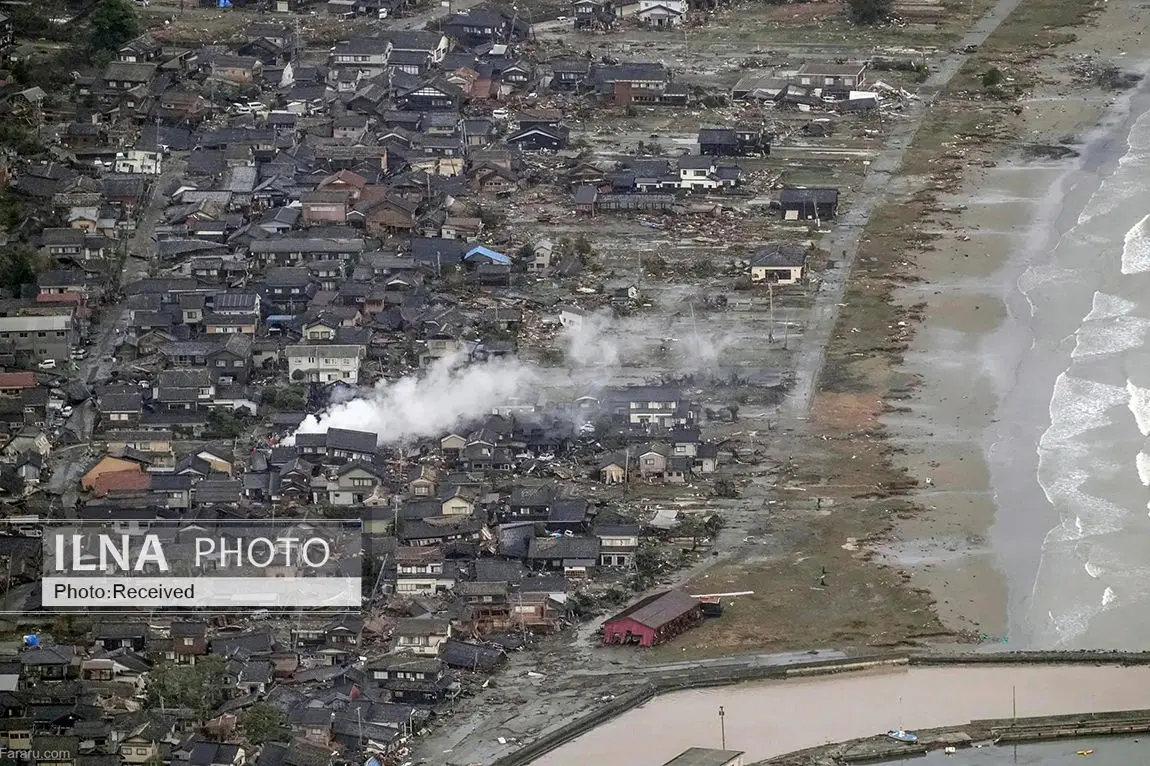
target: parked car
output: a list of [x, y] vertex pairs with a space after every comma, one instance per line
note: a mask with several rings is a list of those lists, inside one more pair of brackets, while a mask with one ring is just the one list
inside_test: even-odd
[[70, 417], [73, 413], [73, 407], [70, 405], [66, 405], [61, 408], [60, 412], [62, 417], [66, 419]]
[[38, 363], [37, 367], [41, 370], [52, 370], [56, 369], [57, 364], [55, 359], [45, 359]]

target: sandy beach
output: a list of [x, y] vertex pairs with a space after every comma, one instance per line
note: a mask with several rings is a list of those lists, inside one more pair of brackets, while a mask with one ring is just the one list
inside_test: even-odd
[[[1069, 69], [1086, 55], [1136, 71], [1144, 65], [1135, 59], [1146, 23], [1134, 2], [1108, 2], [1089, 25], [1074, 29], [1078, 39], [1031, 65], [1039, 84], [1019, 103], [1020, 113], [1003, 116], [1014, 140], [962, 146], [967, 166], [961, 185], [938, 195], [936, 210], [920, 229], [938, 238], [914, 258], [916, 280], [896, 292], [901, 305], [923, 307], [923, 320], [900, 369], [919, 383], [913, 396], [882, 417], [897, 450], [896, 463], [921, 483], [913, 495], [926, 511], [899, 521], [891, 542], [880, 549], [886, 561], [911, 574], [911, 584], [930, 590], [945, 626], [1025, 649], [1057, 642], [1034, 626], [1029, 616], [1044, 536], [1060, 522], [1035, 480], [1038, 457], [1035, 448], [1050, 421], [1048, 407], [1055, 378], [1066, 367], [1056, 338], [1043, 340], [1048, 324], [1036, 329], [1036, 315], [1019, 286], [1051, 259], [1055, 248], [1125, 153], [1133, 122], [1145, 109], [1145, 85], [1121, 94], [1073, 81]], [[1077, 155], [1060, 160], [1027, 158], [1021, 144], [1052, 146], [1072, 141]], [[1076, 321], [1090, 309], [1089, 298], [1084, 311], [1060, 294]], [[1039, 352], [1049, 340], [1050, 354]]]

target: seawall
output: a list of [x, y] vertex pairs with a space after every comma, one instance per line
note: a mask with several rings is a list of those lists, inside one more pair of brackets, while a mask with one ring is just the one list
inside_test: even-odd
[[[887, 667], [941, 665], [1031, 664], [1122, 665], [1150, 665], [1150, 653], [1045, 651], [1039, 652], [951, 653], [883, 653], [850, 658], [779, 665], [764, 664], [757, 656], [725, 663], [681, 669], [645, 671], [641, 668], [632, 673], [603, 676], [594, 694], [619, 694], [589, 712], [553, 728], [517, 750], [493, 762], [490, 766], [523, 766], [613, 718], [640, 706], [660, 694], [696, 688], [717, 687], [747, 682], [854, 672]], [[1080, 715], [1052, 717], [1045, 719], [1018, 719], [1012, 723], [1027, 725], [1011, 729], [1012, 741], [1086, 735], [1090, 733], [1124, 733], [1150, 730], [1150, 711], [1133, 711], [1127, 714], [1084, 712]], [[939, 732], [960, 732], [974, 739], [972, 732], [1007, 730], [1000, 721], [975, 721]], [[1122, 725], [1147, 727], [1113, 731], [1083, 730], [1089, 721], [1109, 721], [1095, 726], [1116, 725], [1110, 716], [1131, 715]], [[761, 762], [781, 766], [808, 761], [789, 761], [796, 753]], [[893, 755], [918, 753], [904, 747]], [[891, 756], [877, 754], [865, 759], [878, 760]], [[878, 754], [882, 750], [875, 745], [872, 750]]]
[[1143, 733], [1150, 731], [1150, 709], [1101, 713], [1091, 713], [1025, 718], [975, 720], [963, 725], [916, 731], [918, 742], [903, 743], [882, 735], [852, 740], [803, 750], [749, 764], [749, 766], [807, 766], [811, 764], [836, 763], [849, 764], [901, 759], [948, 747], [962, 748], [984, 743], [1017, 743], [1069, 738]]

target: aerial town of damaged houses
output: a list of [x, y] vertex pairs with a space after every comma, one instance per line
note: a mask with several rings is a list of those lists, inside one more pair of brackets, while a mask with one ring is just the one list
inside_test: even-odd
[[[4, 184], [59, 215], [35, 242], [48, 261], [34, 291], [0, 306], [3, 495], [16, 531], [0, 538], [9, 600], [25, 590], [31, 610], [20, 628], [41, 630], [41, 640], [0, 660], [0, 748], [71, 754], [49, 766], [167, 763], [230, 766], [257, 758], [234, 728], [248, 706], [268, 703], [283, 713], [290, 732], [258, 750], [260, 766], [402, 761], [406, 744], [535, 635], [555, 633], [579, 618], [580, 594], [635, 582], [645, 545], [687, 546], [674, 512], [637, 514], [622, 502], [629, 486], [712, 485], [730, 465], [721, 444], [703, 439], [709, 413], [682, 388], [666, 384], [604, 387], [566, 403], [502, 408], [431, 440], [380, 448], [375, 433], [337, 428], [281, 441], [336, 394], [414, 372], [460, 353], [479, 360], [517, 354], [517, 339], [540, 327], [576, 324], [592, 310], [641, 311], [641, 287], [630, 282], [577, 290], [585, 260], [568, 237], [526, 236], [498, 214], [544, 192], [587, 228], [606, 217], [705, 216], [751, 194], [772, 196], [759, 215], [804, 226], [833, 220], [840, 196], [836, 188], [748, 187], [771, 147], [773, 115], [796, 114], [817, 136], [832, 121], [864, 120], [893, 89], [866, 91], [866, 64], [807, 60], [771, 77], [747, 77], [723, 96], [751, 118], [698, 126], [696, 147], [676, 156], [597, 157], [563, 119], [574, 108], [611, 113], [694, 109], [701, 91], [658, 61], [599, 61], [534, 39], [529, 24], [509, 11], [483, 5], [410, 32], [381, 29], [314, 54], [297, 35], [298, 24], [264, 15], [231, 48], [174, 49], [144, 35], [95, 76], [77, 75], [69, 99], [31, 88], [4, 97], [4, 118], [38, 124], [52, 162], [5, 157]], [[19, 531], [38, 518], [149, 519], [259, 518], [304, 507], [363, 518], [367, 569], [364, 613], [300, 621], [229, 624], [221, 618], [98, 621], [82, 636], [52, 635], [52, 616], [36, 617], [39, 541]], [[193, 664], [212, 654], [226, 661], [222, 706], [206, 714], [141, 706], [138, 694], [159, 663]], [[661, 644], [718, 607], [673, 589], [645, 597], [605, 623], [603, 643]], [[642, 0], [632, 5], [575, 0], [568, 23], [576, 27], [675, 26], [696, 10], [694, 0]], [[761, 240], [729, 282], [807, 285], [810, 248]], [[379, 12], [373, 3], [329, 2], [339, 15]], [[567, 286], [567, 301], [532, 295], [539, 283]], [[22, 55], [0, 13], [9, 59]]]

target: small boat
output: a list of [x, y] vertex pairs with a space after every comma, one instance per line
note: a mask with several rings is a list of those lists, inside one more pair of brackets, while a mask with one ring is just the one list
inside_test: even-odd
[[891, 730], [887, 732], [887, 737], [898, 741], [909, 743], [916, 743], [918, 739], [917, 735], [911, 732], [900, 730]]
[[1076, 755], [1083, 756], [1090, 756], [1094, 752], [1092, 748], [1087, 750], [1083, 750], [1077, 751]]

